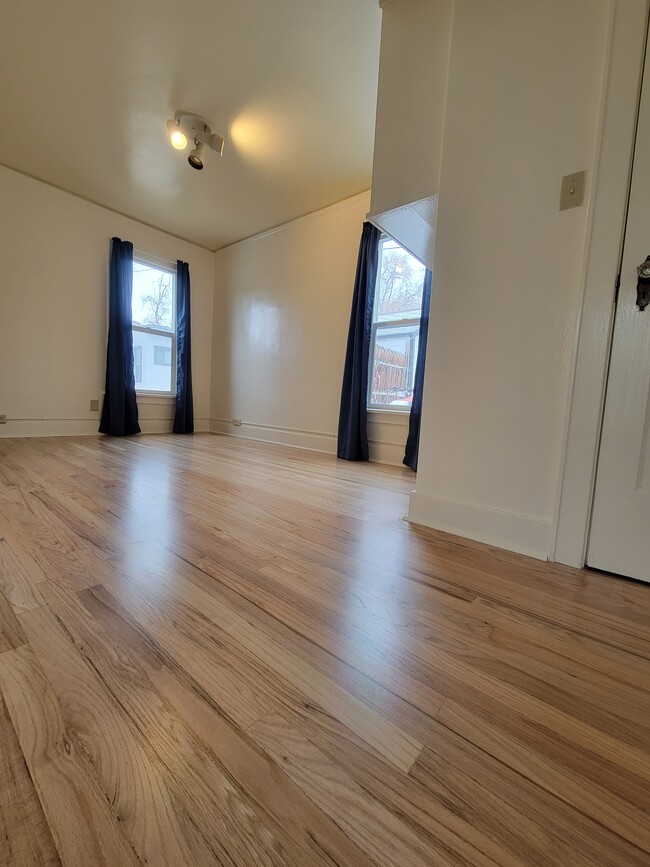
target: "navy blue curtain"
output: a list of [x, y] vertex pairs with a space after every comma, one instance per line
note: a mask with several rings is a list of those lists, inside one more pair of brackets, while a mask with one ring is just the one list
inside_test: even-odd
[[114, 236], [111, 243], [109, 290], [109, 326], [104, 400], [99, 429], [101, 433], [116, 436], [136, 434], [140, 432], [136, 399], [134, 371], [132, 315], [133, 245]]
[[178, 260], [176, 282], [177, 310], [177, 351], [176, 404], [173, 432], [179, 434], [194, 433], [193, 398], [191, 364], [191, 321], [189, 264]]
[[414, 385], [411, 410], [409, 420], [409, 430], [403, 463], [414, 471], [417, 470], [424, 377], [429, 320], [432, 279], [432, 272], [427, 268], [424, 280], [418, 348], [418, 354], [414, 379]]
[[380, 231], [367, 221], [363, 227], [358, 260], [349, 329], [340, 407], [337, 454], [339, 458], [354, 461], [369, 461], [367, 430], [367, 401], [369, 357], [373, 308], [377, 271]]

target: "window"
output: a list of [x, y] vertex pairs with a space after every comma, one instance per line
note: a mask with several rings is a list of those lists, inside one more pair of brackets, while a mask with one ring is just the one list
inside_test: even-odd
[[158, 345], [154, 345], [154, 365], [162, 365], [171, 366], [171, 347]]
[[409, 412], [411, 407], [418, 349], [423, 287], [426, 270], [425, 266], [392, 239], [384, 235], [380, 240], [370, 348], [368, 409]]
[[142, 345], [137, 345], [134, 343], [133, 351], [134, 353], [134, 364], [135, 382], [138, 383], [142, 381]]
[[175, 367], [171, 362], [176, 355], [176, 319], [175, 270], [140, 259], [133, 259], [132, 325], [133, 330], [136, 391], [163, 394], [173, 394], [176, 388]]

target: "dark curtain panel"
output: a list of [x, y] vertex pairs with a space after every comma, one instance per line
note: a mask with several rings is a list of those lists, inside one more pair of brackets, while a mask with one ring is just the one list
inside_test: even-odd
[[403, 463], [414, 471], [417, 470], [424, 377], [429, 320], [432, 279], [432, 273], [428, 268], [425, 273], [419, 334], [418, 353], [414, 381], [412, 404], [409, 420], [409, 430]]
[[177, 367], [176, 390], [176, 408], [173, 428], [173, 432], [179, 434], [194, 433], [193, 397], [191, 363], [190, 278], [188, 264], [178, 260], [177, 265], [176, 290], [177, 302]]
[[134, 370], [132, 318], [133, 245], [114, 236], [111, 248], [109, 294], [109, 325], [105, 390], [99, 432], [114, 436], [122, 436], [140, 433], [136, 399]]
[[367, 461], [369, 457], [367, 433], [367, 398], [369, 357], [373, 307], [377, 269], [380, 231], [367, 221], [363, 227], [356, 274], [345, 362], [340, 409], [337, 454], [339, 458], [354, 461]]

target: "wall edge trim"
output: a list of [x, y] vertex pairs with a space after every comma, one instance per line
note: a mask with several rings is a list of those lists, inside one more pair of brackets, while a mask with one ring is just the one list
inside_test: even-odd
[[414, 491], [410, 495], [409, 512], [405, 519], [410, 523], [431, 528], [542, 560], [548, 560], [550, 545], [551, 521], [522, 514], [513, 513], [480, 505], [421, 494]]

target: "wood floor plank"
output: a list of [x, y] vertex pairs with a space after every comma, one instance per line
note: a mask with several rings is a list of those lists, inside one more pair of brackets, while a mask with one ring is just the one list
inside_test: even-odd
[[[341, 769], [298, 732], [290, 727], [283, 718], [273, 715], [258, 721], [249, 731], [252, 736], [287, 774], [356, 842], [366, 851], [379, 867], [392, 867], [406, 858], [411, 867], [428, 867], [432, 853], [427, 851], [425, 844], [405, 825], [378, 802], [368, 798], [361, 788]], [[442, 848], [435, 853], [436, 863], [444, 867], [455, 862], [446, 857]]]
[[[455, 855], [463, 863], [477, 863], [476, 850], [489, 854], [500, 865], [517, 858], [526, 864], [609, 864], [613, 866], [646, 864], [647, 854], [622, 839], [615, 833], [535, 784], [529, 783], [517, 772], [439, 723], [429, 720], [419, 731], [427, 745], [406, 779], [391, 767], [369, 759], [353, 742], [334, 727], [305, 715], [297, 708], [288, 706], [282, 711], [287, 720], [334, 762], [340, 764], [362, 789], [429, 839], [443, 842], [450, 856]], [[427, 764], [427, 756], [449, 761], [449, 767], [433, 779], [420, 773]], [[511, 823], [504, 826], [506, 815], [521, 810], [522, 816], [511, 815]], [[499, 805], [499, 798], [504, 800], [505, 808]], [[480, 790], [482, 778], [486, 791]], [[494, 807], [483, 803], [486, 798]]]
[[[538, 740], [529, 740], [530, 728], [521, 725], [516, 735], [509, 729], [504, 718], [487, 718], [482, 714], [448, 700], [438, 715], [439, 720], [450, 728], [538, 785], [574, 806], [606, 827], [620, 834], [644, 851], [650, 854], [650, 828], [647, 823], [649, 790], [647, 783], [649, 767], [646, 761], [638, 768], [639, 774], [635, 781], [626, 780], [619, 786], [616, 778], [618, 770], [603, 763], [597, 775], [593, 767], [595, 756], [571, 757], [579, 765], [581, 757], [585, 767], [583, 773], [577, 773], [566, 759], [574, 751], [571, 745], [561, 741], [553, 745], [548, 735], [541, 731]], [[622, 794], [614, 790], [622, 788]]]
[[0, 439], [0, 683], [7, 703], [4, 724], [0, 709], [0, 863], [122, 864], [356, 867], [387, 864], [468, 867], [646, 867], [650, 854], [650, 587], [600, 574], [557, 566], [402, 522], [414, 476], [405, 469], [337, 461], [333, 456], [225, 437], [125, 437]]
[[32, 559], [23, 550], [21, 559], [8, 540], [0, 537], [0, 590], [6, 597], [15, 613], [38, 607], [44, 604], [37, 587], [38, 582], [34, 580], [34, 575], [42, 579], [42, 574], [38, 576], [38, 568]]
[[[392, 724], [383, 719], [349, 693], [309, 664], [302, 661], [260, 632], [246, 619], [231, 608], [218, 603], [198, 586], [188, 581], [181, 585], [162, 570], [157, 573], [159, 583], [164, 584], [168, 595], [173, 595], [182, 603], [186, 603], [210, 618], [215, 625], [249, 649], [280, 676], [287, 680], [358, 734], [400, 769], [408, 771], [423, 746]], [[110, 586], [117, 589], [116, 582], [112, 581]]]
[[382, 599], [378, 607], [370, 604], [378, 599], [368, 591], [363, 593], [361, 605], [357, 594], [319, 592], [317, 598], [290, 574], [288, 578], [281, 568], [262, 568], [263, 580], [216, 564], [208, 557], [198, 558], [197, 565], [258, 605], [262, 603], [268, 611], [299, 629], [296, 613], [305, 613], [311, 624], [318, 619], [328, 621], [328, 611], [339, 621], [350, 620], [350, 629], [363, 630], [361, 634], [382, 637], [386, 643], [409, 649], [423, 642], [432, 643], [440, 650], [490, 675], [496, 671], [500, 680], [535, 698], [541, 696], [545, 703], [569, 712], [577, 718], [634, 745], [638, 740], [638, 726], [650, 726], [650, 695], [612, 683], [608, 687], [617, 688], [618, 702], [613, 707], [601, 672], [593, 673], [567, 659], [560, 668], [556, 661], [530, 647], [525, 655], [520, 654], [521, 645], [512, 650], [489, 638], [494, 628], [486, 622], [463, 615], [456, 609], [451, 615], [446, 611], [441, 617], [438, 599], [430, 599], [430, 626], [424, 627], [420, 618], [414, 623], [411, 617], [400, 618], [405, 608]]
[[[639, 733], [633, 723], [620, 722], [608, 711], [599, 712], [597, 707], [587, 702], [577, 703], [573, 695], [554, 694], [555, 686], [544, 687], [543, 683], [532, 680], [527, 669], [533, 668], [532, 662], [509, 675], [507, 669], [497, 678], [488, 671], [495, 658], [486, 644], [482, 648], [484, 663], [479, 656], [475, 662], [484, 669], [479, 671], [464, 658], [477, 641], [470, 633], [460, 653], [449, 653], [410, 635], [404, 636], [384, 624], [370, 625], [365, 616], [358, 618], [334, 600], [332, 604], [339, 624], [349, 621], [348, 633], [356, 633], [355, 649], [372, 649], [380, 657], [386, 645], [393, 647], [396, 656], [410, 651], [410, 669], [416, 671], [416, 660], [427, 667], [429, 674], [423, 674], [421, 693], [425, 692], [424, 682], [432, 679], [444, 693], [455, 695], [481, 693], [498, 714], [500, 706], [517, 708], [533, 723], [553, 727], [582, 748], [593, 749], [634, 776], [646, 760], [645, 753], [636, 749]], [[303, 631], [314, 640], [323, 642], [324, 629], [314, 630], [317, 625], [327, 621], [327, 614], [316, 615], [316, 602], [311, 605], [311, 617], [305, 618], [289, 600], [281, 607], [282, 589], [272, 585], [262, 588], [251, 580], [247, 592], [244, 578], [222, 568], [211, 573], [257, 602], [263, 601], [268, 609], [298, 631]], [[329, 646], [343, 652], [346, 638], [340, 632], [331, 636]], [[603, 705], [611, 705], [604, 682], [599, 685]], [[206, 601], [203, 610], [210, 611], [210, 603]], [[224, 596], [216, 588], [212, 595]], [[519, 688], [522, 678], [526, 685], [525, 689]], [[552, 671], [548, 670], [547, 676], [552, 679]]]
[[140, 862], [122, 832], [119, 822], [99, 784], [92, 768], [73, 733], [67, 728], [52, 689], [30, 647], [24, 646], [0, 654], [0, 686], [22, 751], [63, 864], [84, 867], [88, 865], [134, 865]]
[[190, 689], [168, 669], [160, 669], [152, 675], [152, 680], [158, 690], [174, 707], [196, 734], [219, 758], [222, 764], [258, 804], [262, 805], [307, 853], [318, 863], [344, 865], [351, 867], [372, 867], [373, 863], [361, 848], [348, 837], [335, 822], [316, 806], [309, 793], [304, 793], [262, 750], [257, 750], [248, 735], [240, 734], [222, 717], [194, 690]]
[[182, 805], [191, 815], [214, 852], [216, 863], [237, 867], [241, 864], [258, 864], [264, 867], [285, 867], [296, 864], [315, 866], [317, 862], [294, 844], [282, 827], [264, 821], [242, 787], [229, 776], [211, 753], [197, 738], [155, 689], [147, 676], [124, 655], [76, 597], [67, 589], [46, 581], [42, 589], [48, 605], [73, 638], [76, 646], [94, 669], [128, 716], [130, 723], [151, 745], [160, 761], [177, 786]]
[[257, 629], [264, 629], [265, 622], [270, 625], [265, 631], [272, 641], [275, 628], [283, 634], [282, 643], [287, 643], [287, 629], [297, 636], [301, 636], [329, 651], [333, 659], [341, 658], [379, 680], [388, 688], [396, 688], [414, 702], [426, 702], [429, 711], [433, 712], [442, 705], [445, 696], [437, 692], [428, 684], [420, 682], [410, 685], [408, 669], [393, 663], [406, 658], [393, 647], [387, 647], [363, 634], [363, 642], [357, 639], [358, 631], [354, 628], [342, 630], [338, 627], [341, 621], [339, 615], [329, 616], [317, 597], [310, 597], [308, 611], [304, 610], [302, 591], [296, 589], [293, 596], [265, 575], [261, 579], [247, 567], [231, 569], [180, 543], [178, 547], [179, 557], [170, 559], [171, 549], [160, 555], [160, 546], [146, 549], [121, 572], [131, 582], [155, 588], [163, 583], [172, 593], [176, 574], [181, 574], [211, 597], [215, 605], [225, 605], [234, 609], [247, 619], [253, 619]]
[[529, 642], [556, 652], [560, 656], [573, 660], [593, 669], [597, 674], [602, 673], [619, 682], [628, 683], [638, 689], [650, 692], [650, 680], [647, 675], [648, 663], [646, 659], [600, 641], [595, 630], [590, 636], [574, 632], [569, 628], [555, 625], [538, 616], [512, 608], [504, 604], [477, 597], [472, 604], [477, 614], [507, 634], [521, 637]]
[[[265, 701], [275, 713], [283, 714], [305, 726], [307, 730], [327, 731], [341, 743], [347, 740], [361, 754], [361, 761], [375, 761], [384, 758], [365, 741], [285, 680], [279, 677], [256, 656], [193, 610], [173, 602], [157, 600], [155, 607], [160, 616], [154, 622], [150, 616], [151, 602], [132, 588], [127, 589], [122, 585], [113, 586], [111, 594], [102, 588], [94, 588], [79, 595], [92, 612], [98, 612], [97, 602], [101, 600], [112, 612], [107, 621], [139, 659], [148, 672], [152, 682], [156, 683], [161, 659], [165, 658], [165, 665], [185, 684], [190, 677], [193, 689], [212, 706], [219, 706], [220, 713], [238, 723], [237, 707], [233, 707], [232, 699], [211, 675], [213, 668], [228, 665], [237, 678], [239, 692], [257, 691], [264, 694]], [[373, 698], [377, 709], [399, 726], [404, 720], [405, 705], [401, 704], [392, 718], [390, 713], [393, 697], [382, 703], [379, 697], [367, 695], [367, 684], [360, 684], [358, 693], [371, 707]], [[130, 625], [131, 636], [125, 630], [125, 621]], [[152, 655], [151, 638], [155, 638], [155, 650]], [[124, 622], [115, 626], [115, 615]], [[219, 641], [214, 641], [215, 631]]]
[[26, 640], [24, 634], [11, 604], [0, 587], [0, 653], [7, 650], [18, 647], [25, 644]]
[[[246, 729], [256, 720], [270, 711], [271, 707], [265, 693], [266, 678], [254, 679], [243, 676], [239, 656], [229, 653], [220, 634], [206, 630], [200, 619], [188, 616], [183, 607], [158, 600], [123, 582], [107, 581], [106, 585], [112, 593], [102, 593], [102, 588], [92, 588], [92, 594], [100, 599], [114, 612], [119, 609], [120, 615], [118, 622], [109, 616], [108, 623], [116, 635], [123, 636], [125, 631], [119, 620], [127, 618], [136, 625], [141, 636], [144, 632], [157, 643], [166, 665], [189, 675], [220, 706], [221, 710], [241, 728]], [[80, 595], [92, 612], [98, 610], [85, 593]], [[143, 648], [141, 640], [138, 652]], [[103, 619], [108, 618], [104, 610]], [[154, 664], [161, 665], [159, 659]]]
[[[516, 661], [513, 656], [498, 652], [498, 648], [488, 642], [482, 642], [469, 632], [459, 649], [448, 650], [424, 640], [418, 635], [395, 629], [393, 625], [375, 621], [372, 625], [364, 612], [359, 616], [356, 609], [346, 609], [337, 598], [331, 603], [339, 617], [350, 621], [350, 627], [370, 642], [379, 636], [386, 642], [408, 652], [429, 666], [433, 675], [454, 680], [454, 688], [442, 687], [443, 692], [458, 694], [463, 685], [473, 688], [494, 700], [518, 709], [530, 719], [560, 731], [580, 745], [589, 748], [596, 744], [599, 753], [633, 773], [646, 761], [645, 753], [638, 750], [638, 726], [620, 719], [608, 711], [602, 711], [588, 702], [579, 702], [573, 694], [559, 692], [554, 684], [532, 683], [529, 670], [536, 668], [532, 660], [519, 670], [511, 665], [502, 666], [495, 677], [490, 669], [496, 666], [498, 660]], [[612, 703], [606, 699], [607, 684], [601, 684], [604, 705]], [[552, 673], [549, 669], [545, 674], [550, 680]], [[627, 727], [627, 744], [623, 736]], [[467, 656], [473, 657], [469, 663]]]
[[114, 543], [116, 535], [110, 526], [95, 514], [82, 507], [73, 499], [49, 485], [47, 488], [39, 488], [32, 491], [32, 495], [41, 502], [46, 509], [55, 516], [75, 535], [103, 555], [108, 556], [113, 556], [120, 551]]
[[48, 608], [43, 607], [21, 615], [21, 622], [34, 652], [55, 693], [67, 723], [74, 732], [92, 764], [104, 793], [119, 818], [120, 825], [142, 863], [175, 866], [183, 863], [210, 864], [216, 855], [196, 827], [189, 812], [182, 807], [174, 779], [157, 759], [151, 746], [135, 728], [95, 671], [85, 663], [70, 637]]
[[40, 804], [4, 701], [0, 695], [0, 788], [0, 863], [6, 867], [35, 867], [39, 865], [58, 867], [60, 861], [44, 814]]
[[584, 814], [535, 785], [503, 763], [493, 760], [483, 751], [441, 726], [434, 743], [422, 752], [411, 772], [430, 792], [442, 799], [474, 826], [501, 840], [504, 846], [519, 855], [524, 863], [536, 867], [545, 867], [549, 864], [594, 865], [617, 867], [622, 864], [641, 866], [647, 864], [647, 853], [635, 847]]
[[[578, 770], [578, 777], [586, 775], [585, 783], [589, 785], [591, 776], [597, 787], [602, 783], [603, 773], [607, 775], [607, 763], [598, 757], [600, 742], [597, 737], [592, 743], [590, 738], [582, 738], [583, 748], [561, 749], [562, 759], [569, 767], [573, 766]], [[450, 691], [471, 696], [473, 701], [479, 700], [479, 705], [484, 712], [491, 716], [506, 712], [507, 700], [505, 704], [500, 689], [495, 693], [488, 690], [478, 691], [470, 687], [458, 676], [448, 681]], [[642, 761], [637, 767], [632, 766], [632, 771], [626, 775], [621, 768], [614, 770], [608, 785], [633, 798], [633, 803], [639, 803], [642, 796], [639, 792], [640, 779], [636, 773], [644, 767]], [[424, 669], [421, 677], [425, 682], [427, 677], [441, 678], [441, 670], [432, 670], [428, 676]], [[534, 717], [527, 725], [529, 732], [535, 734], [537, 724]], [[416, 671], [420, 661], [417, 657], [411, 659], [411, 668]], [[566, 731], [565, 736], [574, 734], [570, 725]], [[555, 714], [549, 713], [549, 722], [553, 722]], [[585, 730], [578, 725], [578, 732], [583, 734]], [[521, 698], [527, 706], [526, 696], [522, 694]], [[633, 815], [635, 809], [633, 805], [628, 809]], [[373, 645], [366, 636], [366, 644]], [[562, 743], [558, 740], [558, 749]], [[585, 752], [585, 743], [589, 752]], [[622, 743], [619, 748], [625, 749]]]

